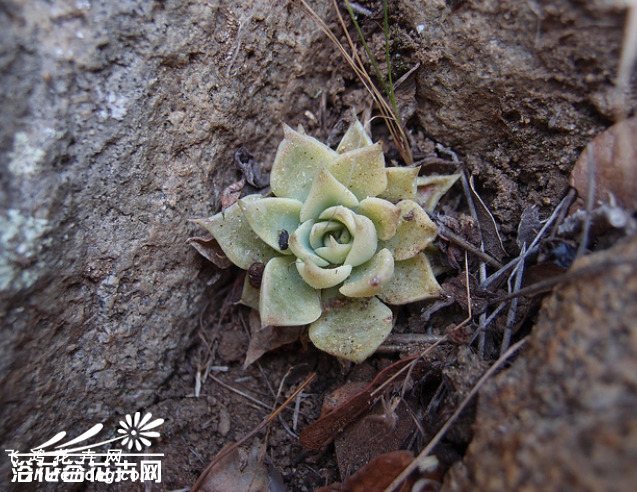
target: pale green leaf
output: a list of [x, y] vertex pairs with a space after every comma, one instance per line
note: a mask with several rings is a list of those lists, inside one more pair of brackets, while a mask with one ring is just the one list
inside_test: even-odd
[[340, 205], [350, 208], [354, 208], [359, 204], [358, 199], [323, 166], [321, 166], [316, 177], [313, 182], [308, 196], [303, 204], [300, 215], [300, 220], [303, 222], [309, 219], [317, 219], [322, 212], [326, 209], [333, 206]]
[[441, 289], [434, 275], [427, 257], [423, 254], [418, 254], [417, 256], [403, 261], [396, 261], [394, 265], [394, 270], [392, 279], [382, 290], [377, 296], [385, 302], [392, 305], [401, 305], [425, 299], [435, 298], [440, 295]]
[[280, 254], [261, 240], [250, 226], [239, 205], [235, 203], [223, 212], [206, 219], [195, 219], [191, 221], [204, 227], [212, 234], [227, 257], [236, 265], [245, 270], [249, 268], [251, 264], [258, 262], [264, 263]]
[[349, 275], [353, 268], [349, 265], [343, 265], [333, 268], [323, 268], [316, 266], [312, 261], [304, 262], [301, 260], [297, 260], [296, 264], [298, 272], [305, 282], [315, 289], [324, 289], [333, 287], [342, 283]]
[[383, 240], [390, 240], [394, 235], [398, 226], [400, 217], [400, 209], [390, 202], [376, 197], [370, 197], [361, 201], [356, 211], [357, 214], [368, 217], [375, 225], [377, 232], [378, 239]]
[[350, 126], [339, 144], [337, 150], [338, 153], [343, 153], [360, 148], [372, 145], [372, 140], [366, 132], [362, 124], [356, 119]]
[[386, 249], [382, 249], [369, 261], [355, 268], [339, 290], [342, 294], [349, 297], [370, 297], [379, 293], [384, 287], [392, 279], [394, 270], [394, 260], [390, 251]]
[[396, 234], [383, 245], [393, 252], [394, 259], [399, 261], [414, 257], [428, 246], [435, 238], [437, 234], [437, 227], [431, 220], [426, 213], [416, 202], [409, 200], [404, 200], [397, 203], [397, 206], [400, 210], [400, 219]]
[[391, 309], [375, 297], [363, 298], [333, 297], [327, 299], [324, 295], [323, 300], [325, 311], [319, 319], [310, 325], [309, 336], [316, 347], [337, 357], [357, 363], [361, 363], [376, 351], [392, 330], [393, 324], [393, 315]]
[[354, 219], [355, 215], [354, 212], [349, 209], [342, 206], [335, 206], [327, 209], [323, 211], [319, 217], [320, 220], [327, 221], [331, 223], [337, 221], [345, 225], [352, 235], [356, 228], [356, 224]]
[[330, 263], [336, 265], [342, 264], [345, 260], [351, 249], [352, 245], [351, 243], [340, 244], [332, 237], [330, 237], [328, 245], [323, 247], [319, 247], [314, 250], [316, 254]]
[[353, 239], [351, 249], [344, 262], [355, 267], [369, 261], [376, 252], [378, 243], [376, 229], [372, 221], [364, 216], [355, 215], [356, 230], [352, 232]]
[[414, 200], [417, 192], [417, 177], [421, 167], [410, 168], [402, 167], [386, 168], [387, 178], [387, 186], [383, 192], [377, 196], [395, 203], [403, 199], [407, 199]]
[[240, 207], [252, 228], [263, 241], [273, 248], [283, 254], [292, 254], [288, 247], [287, 241], [290, 233], [299, 227], [299, 216], [303, 204], [297, 200], [285, 198], [269, 197], [258, 200], [247, 200], [243, 199], [238, 201]]
[[263, 326], [291, 326], [308, 324], [318, 319], [321, 314], [322, 309], [319, 292], [307, 284], [298, 273], [293, 259], [286, 257], [274, 258], [266, 264], [263, 274], [260, 291], [259, 309]]
[[347, 187], [360, 201], [370, 196], [376, 196], [386, 189], [387, 183], [387, 179], [384, 156], [382, 152], [382, 147], [380, 143], [376, 143], [362, 148], [349, 151], [342, 154], [338, 154], [336, 159], [331, 161], [327, 165], [328, 169], [336, 179]]
[[312, 137], [297, 132], [284, 124], [284, 139], [279, 146], [274, 161], [270, 177], [270, 183], [272, 191], [277, 197], [292, 198], [304, 202], [308, 195], [313, 182], [321, 165], [326, 165], [334, 160], [339, 154]]
[[314, 224], [314, 220], [308, 220], [300, 225], [289, 237], [289, 247], [295, 256], [305, 261], [313, 261], [316, 265], [324, 267], [329, 265], [328, 261], [324, 260], [315, 253], [309, 241], [309, 237]]
[[417, 177], [417, 190], [415, 200], [421, 205], [423, 209], [430, 213], [434, 210], [440, 199], [453, 185], [461, 176], [461, 174], [456, 174], [452, 175], [430, 176]]
[[249, 277], [246, 273], [240, 303], [247, 306], [257, 310], [259, 309], [259, 304], [260, 290], [255, 288], [251, 286], [249, 282]]

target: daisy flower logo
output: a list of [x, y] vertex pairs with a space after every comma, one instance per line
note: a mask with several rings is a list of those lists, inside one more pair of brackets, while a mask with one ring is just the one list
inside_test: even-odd
[[122, 444], [130, 450], [135, 446], [137, 451], [141, 451], [142, 445], [150, 446], [152, 442], [146, 438], [156, 438], [160, 436], [160, 432], [150, 431], [164, 423], [164, 419], [161, 418], [151, 421], [152, 413], [147, 413], [142, 419], [140, 412], [135, 412], [134, 418], [127, 414], [124, 421], [119, 421], [122, 428], [118, 429], [118, 433], [124, 434]]

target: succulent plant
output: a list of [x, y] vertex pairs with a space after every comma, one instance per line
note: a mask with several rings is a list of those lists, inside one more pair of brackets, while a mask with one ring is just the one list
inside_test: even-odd
[[[440, 289], [423, 250], [436, 238], [437, 228], [418, 201], [417, 184], [419, 168], [386, 168], [381, 143], [373, 144], [360, 122], [354, 121], [335, 151], [309, 136], [284, 126], [285, 137], [278, 149], [271, 173], [271, 192], [268, 196], [248, 195], [214, 217], [193, 221], [208, 229], [230, 261], [250, 273], [246, 276], [242, 302], [260, 311], [262, 326], [294, 326], [309, 325], [309, 337], [318, 348], [343, 359], [360, 363], [371, 355], [392, 331], [394, 314], [388, 305], [399, 305], [439, 296]], [[431, 208], [439, 197], [426, 192], [422, 197]], [[436, 186], [437, 191], [454, 183], [452, 179]]]

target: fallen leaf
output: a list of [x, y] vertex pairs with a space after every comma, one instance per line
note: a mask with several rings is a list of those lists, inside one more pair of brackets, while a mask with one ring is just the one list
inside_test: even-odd
[[301, 327], [294, 326], [290, 327], [280, 327], [266, 326], [261, 329], [261, 322], [259, 314], [256, 310], [251, 310], [249, 321], [251, 332], [251, 336], [244, 363], [244, 369], [257, 360], [264, 354], [283, 345], [295, 342], [299, 339], [301, 331]]
[[219, 268], [226, 269], [233, 265], [232, 261], [227, 258], [215, 238], [211, 234], [203, 237], [196, 237], [190, 238], [185, 242], [192, 246], [203, 256], [214, 264]]
[[539, 209], [534, 205], [525, 208], [522, 214], [518, 228], [518, 235], [516, 241], [520, 250], [525, 245], [523, 244], [530, 245], [535, 238], [542, 227], [542, 224], [539, 218]]
[[304, 429], [299, 436], [301, 444], [308, 449], [319, 450], [325, 448], [345, 426], [354, 421], [362, 414], [373, 406], [377, 398], [397, 385], [402, 383], [407, 375], [407, 368], [403, 372], [404, 376], [395, 378], [392, 383], [387, 385], [379, 395], [371, 394], [390, 380], [394, 376], [411, 363], [415, 364], [410, 374], [416, 379], [432, 368], [432, 364], [428, 361], [420, 359], [418, 354], [398, 361], [381, 371], [366, 388], [345, 402]]
[[[445, 294], [455, 300], [463, 309], [467, 309], [468, 305], [466, 278], [466, 274], [463, 273], [447, 281], [442, 284], [442, 289]], [[471, 298], [471, 307], [473, 312], [482, 312], [490, 300], [497, 296], [492, 293], [484, 289], [480, 289], [478, 281], [473, 275], [469, 275], [469, 291]]]
[[[346, 427], [335, 439], [335, 448], [338, 465], [342, 479], [346, 479], [356, 470], [369, 463], [374, 457], [399, 450], [403, 443], [415, 429], [416, 425], [411, 415], [417, 404], [413, 395], [405, 396], [404, 400], [397, 396], [385, 395], [370, 412]], [[411, 405], [412, 413], [406, 406]]]
[[590, 171], [589, 166], [589, 156], [591, 152], [593, 166], [595, 190], [595, 201], [609, 203], [611, 195], [616, 200], [617, 204], [633, 213], [637, 208], [637, 116], [615, 124], [594, 138], [584, 150], [577, 161], [571, 173], [570, 183], [577, 191], [580, 198], [578, 207], [582, 207], [588, 195]]
[[[396, 451], [380, 455], [375, 457], [365, 466], [352, 475], [343, 484], [333, 484], [316, 490], [315, 492], [383, 492], [392, 482], [413, 460], [413, 454], [409, 451]], [[407, 480], [398, 491], [406, 491], [410, 490], [414, 480]]]
[[[261, 451], [261, 446], [257, 444], [247, 451], [240, 447], [236, 448], [221, 460], [208, 472], [204, 482], [195, 492], [262, 492], [268, 490], [269, 477], [265, 466], [259, 458]], [[235, 444], [230, 442], [220, 452]]]
[[245, 183], [246, 179], [242, 179], [234, 183], [225, 188], [222, 192], [221, 196], [222, 212], [224, 211], [236, 202], [241, 196]]
[[268, 186], [270, 179], [269, 174], [262, 174], [260, 166], [254, 159], [251, 153], [244, 147], [241, 147], [234, 153], [234, 164], [242, 173], [246, 181], [251, 185], [258, 189], [264, 188]]
[[469, 182], [471, 192], [475, 205], [481, 230], [485, 251], [495, 258], [500, 261], [503, 257], [508, 256], [504, 248], [497, 228], [497, 225], [490, 211], [479, 195], [475, 190], [473, 176], [470, 176]]

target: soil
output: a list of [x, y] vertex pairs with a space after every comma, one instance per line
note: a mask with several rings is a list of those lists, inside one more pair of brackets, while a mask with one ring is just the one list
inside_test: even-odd
[[[184, 246], [185, 239], [201, 232], [186, 219], [213, 215], [220, 209], [222, 192], [241, 176], [233, 164], [233, 153], [244, 145], [266, 172], [282, 136], [280, 122], [303, 126], [309, 134], [333, 145], [339, 141], [352, 107], [362, 116], [374, 114], [369, 96], [334, 47], [299, 8], [287, 3], [155, 2], [148, 8], [130, 1], [131, 19], [107, 10], [89, 13], [82, 5], [38, 19], [15, 5], [0, 8], [3, 21], [17, 33], [4, 44], [22, 54], [3, 57], [3, 68], [24, 68], [3, 73], [3, 102], [15, 99], [3, 116], [0, 150], [13, 164], [33, 146], [45, 148], [41, 171], [2, 172], [2, 207], [8, 210], [16, 201], [50, 221], [35, 239], [64, 246], [38, 246], [38, 257], [13, 258], [18, 246], [5, 237], [12, 270], [2, 301], [5, 336], [2, 388], [3, 442], [25, 450], [49, 430], [85, 426], [87, 418], [116, 426], [122, 415], [140, 408], [166, 420], [152, 452], [162, 453], [162, 484], [145, 490], [182, 490], [191, 486], [219, 450], [253, 430], [314, 371], [319, 377], [304, 391], [294, 428], [294, 403], [246, 445], [267, 443], [266, 454], [290, 491], [309, 491], [346, 478], [390, 437], [418, 452], [450, 416], [497, 355], [506, 319], [499, 317], [482, 354], [459, 331], [454, 342], [427, 352], [431, 369], [408, 390], [401, 422], [417, 414], [422, 430], [381, 423], [383, 402], [359, 419], [365, 426], [344, 431], [325, 451], [308, 451], [299, 444], [298, 433], [319, 418], [325, 397], [347, 383], [367, 384], [382, 370], [409, 352], [407, 348], [378, 354], [358, 366], [344, 365], [301, 340], [270, 351], [247, 368], [242, 367], [249, 341], [249, 308], [233, 304], [239, 269], [220, 270]], [[413, 139], [415, 156], [431, 171], [448, 170], [460, 165], [475, 178], [476, 190], [492, 213], [509, 259], [519, 254], [518, 227], [523, 210], [535, 205], [542, 220], [549, 216], [567, 192], [570, 171], [585, 145], [613, 122], [616, 113], [613, 98], [625, 12], [605, 1], [404, 1], [390, 2], [390, 49], [396, 80], [417, 64], [421, 66], [397, 90], [401, 114]], [[445, 490], [498, 490], [480, 471], [504, 415], [491, 415], [482, 399], [469, 405], [434, 451], [442, 464], [453, 471], [443, 481]], [[394, 333], [442, 336], [466, 319], [465, 305], [446, 306], [424, 323], [420, 314], [432, 303], [422, 303], [399, 310]], [[550, 396], [552, 381], [582, 377], [556, 361], [550, 377], [542, 372], [542, 351], [538, 341], [518, 357], [536, 370], [547, 394], [524, 403], [529, 409]], [[373, 13], [360, 21], [372, 52], [383, 63], [382, 1], [359, 2]], [[630, 294], [603, 307], [607, 314], [634, 300], [635, 285], [608, 281], [600, 274], [598, 288], [607, 300], [623, 288]], [[66, 41], [75, 58], [45, 64], [39, 36]], [[461, 186], [455, 186], [441, 204], [439, 210], [460, 220], [470, 213]], [[541, 315], [543, 326], [571, 302], [587, 305], [577, 292], [550, 297]], [[485, 401], [517, 409], [515, 391], [534, 391], [518, 381], [505, 388], [512, 401], [497, 398], [500, 381], [486, 392]], [[537, 304], [525, 299], [519, 308], [520, 336], [535, 332]], [[404, 165], [383, 124], [378, 118], [371, 124], [374, 140], [383, 140], [389, 162]], [[95, 30], [79, 50], [64, 24], [102, 26], [108, 43]], [[314, 8], [345, 44], [330, 1], [320, 1]], [[543, 460], [539, 456], [502, 471], [522, 478]], [[581, 406], [576, 398], [555, 410], [551, 418], [568, 420]], [[59, 132], [51, 144], [40, 130], [23, 130], [41, 119]], [[611, 403], [618, 407], [633, 402], [634, 388], [626, 383]], [[22, 87], [18, 75], [34, 64], [39, 67], [29, 87]], [[547, 477], [556, 491], [573, 478], [566, 473]], [[508, 491], [531, 483], [529, 490], [543, 490], [540, 483], [510, 479]], [[614, 449], [635, 449], [613, 428]], [[636, 106], [633, 91], [625, 99], [623, 110], [632, 115]], [[112, 484], [107, 490], [139, 490], [142, 484]], [[625, 373], [619, 368], [610, 375], [593, 371], [592, 377], [604, 380]], [[532, 434], [535, 429], [521, 425], [516, 440]], [[567, 449], [576, 439], [546, 440]], [[623, 368], [634, 365], [634, 352], [622, 359]], [[597, 490], [612, 490], [601, 473]], [[566, 333], [579, 323], [576, 316], [562, 327]], [[129, 75], [112, 70], [119, 66], [136, 67]], [[604, 462], [593, 452], [582, 464]], [[618, 452], [614, 471], [626, 474]], [[456, 270], [440, 280], [463, 280]], [[593, 411], [586, 414], [585, 425], [595, 427]], [[595, 435], [586, 434], [587, 445], [596, 450]], [[621, 330], [635, 332], [635, 322], [626, 321]], [[19, 131], [32, 140], [19, 148]], [[81, 490], [106, 490], [104, 486], [84, 485]], [[60, 134], [55, 121], [64, 121], [66, 134]], [[549, 418], [543, 406], [534, 419]], [[632, 426], [635, 417], [618, 412]], [[498, 463], [509, 463], [506, 448]], [[503, 470], [489, 462], [493, 475]], [[620, 491], [631, 481], [618, 481]]]

